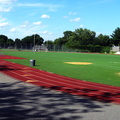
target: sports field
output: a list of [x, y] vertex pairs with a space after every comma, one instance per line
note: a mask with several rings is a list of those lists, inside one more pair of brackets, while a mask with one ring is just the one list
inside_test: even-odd
[[32, 52], [14, 51], [0, 51], [0, 53], [2, 53], [6, 55], [17, 56], [17, 57], [28, 58], [26, 59], [10, 59], [9, 61], [28, 66], [30, 66], [30, 59], [35, 59], [36, 61], [36, 66], [33, 67], [39, 69], [46, 71], [47, 71], [61, 75], [65, 76], [82, 80], [89, 81], [93, 82], [106, 84], [116, 86], [120, 86], [120, 55], [116, 55], [100, 54], [96, 54], [78, 53], [69, 53], [51, 52]]

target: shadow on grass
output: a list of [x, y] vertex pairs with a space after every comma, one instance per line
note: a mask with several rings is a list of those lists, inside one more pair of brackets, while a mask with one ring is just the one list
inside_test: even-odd
[[20, 82], [16, 82], [14, 83], [0, 83], [0, 119], [3, 120], [79, 120], [85, 117], [85, 114], [84, 116], [82, 115], [86, 113], [99, 112], [103, 112], [102, 109], [102, 108], [108, 104], [99, 104], [94, 101], [88, 99], [75, 96], [69, 94], [65, 94], [60, 92], [56, 92], [53, 90], [51, 90], [37, 86], [36, 86], [29, 84], [24, 84]]

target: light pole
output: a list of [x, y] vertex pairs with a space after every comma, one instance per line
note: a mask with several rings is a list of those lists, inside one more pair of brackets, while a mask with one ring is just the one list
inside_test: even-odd
[[34, 35], [34, 52], [35, 50], [35, 33]]

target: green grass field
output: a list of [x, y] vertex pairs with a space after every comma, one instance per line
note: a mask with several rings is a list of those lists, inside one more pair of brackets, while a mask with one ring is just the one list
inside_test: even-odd
[[[36, 66], [33, 67], [35, 68], [47, 71], [65, 76], [66, 76], [79, 79], [82, 80], [90, 81], [100, 83], [116, 86], [120, 86], [120, 55], [116, 55], [100, 54], [96, 54], [78, 53], [69, 53], [51, 52], [31, 52], [13, 51], [0, 51], [0, 53], [4, 53], [5, 55], [18, 56], [16, 57], [28, 58], [25, 60], [17, 59], [8, 60], [10, 61], [21, 64], [25, 65], [30, 66], [30, 59], [35, 59], [36, 61]], [[63, 62], [89, 62], [94, 64], [86, 65], [79, 65], [67, 64]]]

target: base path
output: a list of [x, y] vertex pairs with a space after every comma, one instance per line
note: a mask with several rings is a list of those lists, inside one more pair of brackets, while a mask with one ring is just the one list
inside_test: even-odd
[[120, 104], [120, 87], [111, 86], [97, 83], [89, 82], [72, 78], [67, 77], [51, 73], [33, 68], [26, 66], [18, 64], [1, 59], [0, 62], [0, 72], [1, 72], [10, 76], [16, 79], [29, 83], [34, 84], [38, 86], [45, 87], [59, 91], [72, 94], [75, 95], [87, 97], [92, 99], [105, 102], [109, 102], [116, 103]]

